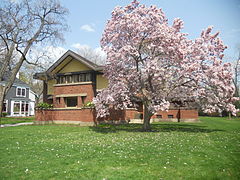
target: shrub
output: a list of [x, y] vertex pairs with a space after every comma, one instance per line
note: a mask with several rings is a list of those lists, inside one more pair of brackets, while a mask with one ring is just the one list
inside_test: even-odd
[[94, 108], [95, 106], [96, 105], [92, 102], [88, 102], [84, 104], [83, 107], [84, 108]]
[[44, 103], [40, 103], [36, 105], [38, 106], [35, 108], [44, 109], [49, 109], [53, 108], [53, 105], [52, 104]]
[[134, 116], [135, 119], [143, 119], [143, 114], [141, 113], [135, 113]]
[[2, 117], [6, 117], [8, 114], [5, 112], [3, 112], [2, 115]]
[[237, 112], [236, 116], [239, 117], [240, 117], [240, 111], [238, 112]]

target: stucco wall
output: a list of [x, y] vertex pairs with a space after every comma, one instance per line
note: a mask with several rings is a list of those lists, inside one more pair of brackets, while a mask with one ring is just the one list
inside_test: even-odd
[[103, 75], [102, 74], [98, 74], [96, 80], [97, 81], [96, 84], [96, 89], [99, 90], [107, 87], [108, 86], [108, 82], [107, 78], [103, 77]]
[[91, 70], [90, 68], [78, 61], [73, 59], [74, 60], [72, 60], [62, 68], [59, 72], [60, 73], [75, 72], [82, 71]]
[[47, 90], [47, 95], [53, 95], [53, 86], [56, 84], [56, 80], [54, 79], [50, 80], [48, 80], [47, 87], [48, 87]]

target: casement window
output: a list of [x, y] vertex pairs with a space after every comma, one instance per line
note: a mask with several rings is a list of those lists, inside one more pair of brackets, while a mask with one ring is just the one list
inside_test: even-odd
[[170, 119], [175, 117], [172, 115], [168, 115], [169, 120]]
[[66, 76], [66, 83], [72, 83], [72, 77], [73, 76], [70, 75]]
[[57, 79], [57, 83], [60, 84], [78, 83], [79, 82], [88, 82], [92, 81], [92, 74], [90, 73], [84, 73], [80, 74], [66, 75], [60, 75]]
[[26, 102], [25, 107], [25, 112], [27, 113], [29, 110], [29, 104], [30, 103]]
[[73, 78], [72, 82], [75, 83], [79, 82], [79, 75], [73, 75], [72, 80]]
[[29, 109], [29, 102], [25, 101], [14, 101], [13, 104], [13, 114], [16, 115], [28, 115]]
[[60, 99], [61, 101], [60, 97], [57, 97], [56, 100], [57, 104], [60, 104]]
[[29, 108], [29, 103], [24, 101], [22, 101], [21, 106], [21, 112], [28, 112]]
[[65, 97], [64, 100], [65, 98], [65, 103], [66, 107], [77, 107], [78, 101], [78, 97]]
[[59, 82], [59, 84], [62, 84], [66, 82], [66, 77], [64, 76], [62, 76], [58, 79], [60, 79]]
[[156, 117], [160, 119], [162, 119], [162, 115], [157, 114]]
[[16, 96], [21, 97], [26, 97], [26, 88], [18, 87], [16, 89]]
[[85, 74], [85, 81], [88, 81], [86, 82], [91, 81], [91, 74]]
[[13, 110], [14, 114], [20, 114], [20, 101], [15, 101], [13, 106]]

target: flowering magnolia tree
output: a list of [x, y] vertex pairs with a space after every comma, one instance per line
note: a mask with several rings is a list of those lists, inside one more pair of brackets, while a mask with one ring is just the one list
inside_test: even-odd
[[236, 110], [233, 104], [235, 100], [233, 96], [235, 89], [232, 79], [231, 67], [230, 63], [223, 63], [222, 60], [226, 47], [218, 36], [219, 33], [212, 34], [212, 27], [209, 27], [201, 33], [200, 37], [194, 40], [190, 40], [186, 34], [181, 32], [183, 25], [183, 21], [178, 18], [174, 19], [173, 24], [169, 25], [166, 17], [162, 10], [154, 6], [147, 7], [144, 5], [140, 5], [138, 1], [134, 1], [126, 7], [117, 7], [113, 10], [111, 19], [108, 21], [101, 40], [102, 49], [107, 53], [107, 63], [104, 73], [109, 81], [108, 87], [100, 92], [94, 100], [99, 117], [103, 117], [109, 114], [108, 108], [124, 109], [130, 106], [134, 106], [134, 102], [141, 102], [144, 107], [144, 120], [143, 129], [146, 130], [150, 129], [150, 119], [153, 114], [160, 110], [164, 111], [169, 109], [170, 103], [176, 100], [180, 102], [189, 101], [194, 101], [206, 112], [210, 113], [216, 111], [220, 112], [224, 109], [235, 114]]

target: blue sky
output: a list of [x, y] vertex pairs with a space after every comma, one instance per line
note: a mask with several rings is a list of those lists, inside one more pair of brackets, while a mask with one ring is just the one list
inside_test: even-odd
[[[189, 33], [189, 37], [192, 39], [198, 37], [203, 29], [207, 28], [210, 24], [214, 26], [214, 31], [220, 31], [220, 37], [229, 48], [225, 51], [225, 57], [226, 61], [231, 61], [236, 59], [240, 50], [240, 0], [140, 0], [140, 3], [148, 5], [155, 5], [160, 8], [162, 8], [171, 24], [174, 18], [179, 17], [184, 21], [184, 28], [182, 32]], [[132, 1], [130, 0], [90, 0], [86, 1], [76, 0], [60, 0], [64, 6], [68, 8], [70, 13], [68, 16], [67, 20], [71, 30], [65, 34], [66, 43], [62, 45], [63, 48], [68, 49], [76, 50], [76, 47], [81, 47], [88, 46], [94, 49], [101, 47], [99, 42], [107, 20], [110, 19], [112, 11], [116, 5], [124, 6], [128, 4]]]

